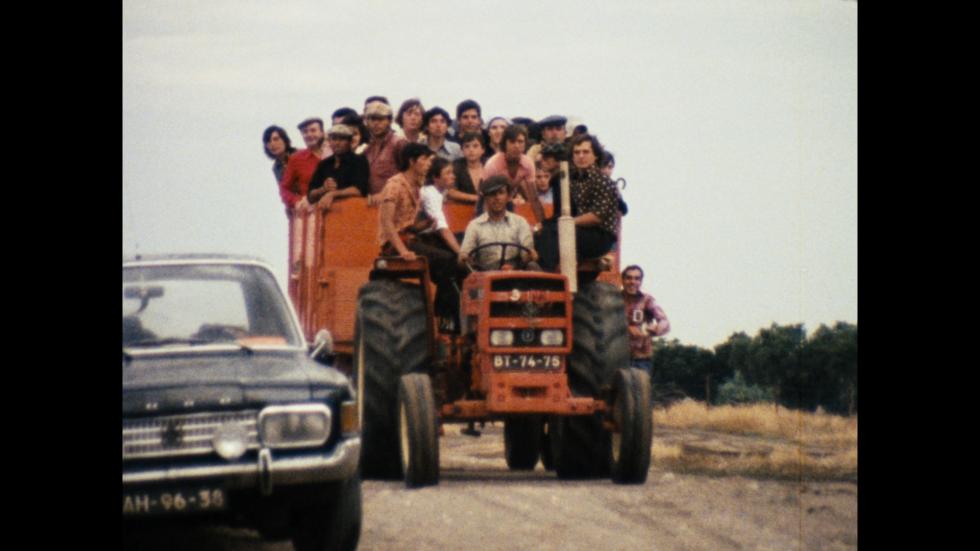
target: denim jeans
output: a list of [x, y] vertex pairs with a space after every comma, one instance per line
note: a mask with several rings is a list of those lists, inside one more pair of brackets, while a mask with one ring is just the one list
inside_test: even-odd
[[644, 370], [652, 379], [652, 358], [631, 358], [630, 362], [630, 366], [636, 368]]

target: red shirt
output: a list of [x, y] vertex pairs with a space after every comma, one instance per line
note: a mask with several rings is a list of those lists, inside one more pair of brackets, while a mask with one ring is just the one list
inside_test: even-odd
[[292, 209], [301, 199], [306, 197], [311, 178], [321, 158], [309, 149], [305, 149], [290, 156], [282, 179], [279, 183], [281, 198], [287, 209]]
[[[639, 292], [635, 295], [629, 295], [624, 290], [623, 295], [628, 325], [632, 327], [642, 327], [653, 320], [657, 321], [657, 328], [651, 333], [655, 336], [661, 336], [670, 331], [670, 325], [664, 310], [659, 306], [651, 295]], [[640, 335], [629, 335], [631, 358], [650, 358], [652, 354], [652, 342], [648, 334]]]

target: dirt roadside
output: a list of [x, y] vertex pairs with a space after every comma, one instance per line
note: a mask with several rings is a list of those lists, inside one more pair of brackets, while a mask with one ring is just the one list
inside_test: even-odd
[[[652, 465], [647, 483], [641, 486], [619, 486], [607, 480], [561, 481], [538, 465], [533, 472], [510, 472], [503, 458], [502, 424], [488, 425], [480, 438], [459, 435], [457, 426], [447, 426], [447, 435], [441, 439], [441, 482], [438, 486], [408, 491], [401, 482], [364, 481], [364, 516], [360, 550], [433, 550], [475, 548], [487, 551], [628, 549], [657, 550], [848, 550], [857, 548], [857, 485], [852, 482], [814, 482], [757, 480], [740, 476], [709, 476], [680, 474]], [[262, 542], [254, 531], [212, 528], [168, 534], [165, 548], [286, 551], [292, 548], [288, 542]], [[673, 431], [668, 438], [679, 439], [684, 435]]]

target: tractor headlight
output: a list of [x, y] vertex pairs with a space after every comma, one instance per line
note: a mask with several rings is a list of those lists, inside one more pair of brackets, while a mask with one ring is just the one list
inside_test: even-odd
[[490, 343], [494, 346], [511, 346], [514, 341], [514, 333], [510, 330], [492, 330], [490, 333]]
[[331, 428], [331, 411], [325, 404], [299, 404], [283, 406], [269, 406], [262, 410], [259, 416], [258, 427], [259, 436], [264, 444], [272, 448], [286, 448], [319, 446], [326, 442], [330, 434]]
[[542, 331], [540, 337], [541, 344], [544, 346], [562, 346], [564, 343], [564, 336], [562, 331], [558, 329], [548, 329]]

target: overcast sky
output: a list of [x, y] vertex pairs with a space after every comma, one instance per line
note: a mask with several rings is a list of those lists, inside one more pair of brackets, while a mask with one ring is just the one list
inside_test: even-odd
[[604, 2], [569, 1], [425, 2], [289, 2], [210, 0], [124, 1], [123, 6], [123, 253], [216, 252], [251, 254], [269, 261], [284, 284], [287, 264], [287, 224], [268, 158], [262, 153], [261, 132], [272, 123], [286, 128], [294, 144], [303, 147], [297, 123], [310, 115], [325, 118], [342, 105], [360, 109], [367, 95], [386, 95], [396, 107], [408, 97], [419, 97], [427, 108], [438, 105], [454, 114], [457, 102], [472, 97], [481, 103], [485, 120], [497, 115], [539, 118], [558, 113], [582, 120], [617, 157], [615, 176], [626, 178], [622, 262], [642, 264], [648, 274], [643, 288], [657, 298], [672, 321], [671, 338], [711, 348], [738, 330], [753, 334], [772, 323], [805, 323], [809, 331], [838, 320], [857, 322], [857, 2], [839, 0], [672, 1]]

